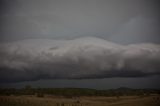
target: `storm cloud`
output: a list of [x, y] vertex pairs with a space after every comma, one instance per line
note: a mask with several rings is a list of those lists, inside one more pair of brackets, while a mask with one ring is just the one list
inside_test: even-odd
[[67, 40], [41, 39], [32, 39], [17, 41], [7, 43], [0, 43], [0, 81], [3, 82], [28, 81], [43, 79], [78, 79], [99, 78], [122, 77], [140, 77], [153, 75], [160, 74], [160, 45], [156, 44], [147, 43], [139, 44], [121, 45], [114, 43], [101, 39], [93, 37], [85, 37], [81, 38]]

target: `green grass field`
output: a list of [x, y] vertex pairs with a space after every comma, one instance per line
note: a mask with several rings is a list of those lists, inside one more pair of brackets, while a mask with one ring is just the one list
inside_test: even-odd
[[68, 98], [57, 96], [50, 96], [45, 95], [45, 97], [39, 98], [40, 97], [30, 96], [0, 96], [0, 106], [160, 106], [160, 97], [158, 96], [128, 96], [114, 97], [110, 97], [94, 96], [90, 97], [84, 96], [73, 98]]

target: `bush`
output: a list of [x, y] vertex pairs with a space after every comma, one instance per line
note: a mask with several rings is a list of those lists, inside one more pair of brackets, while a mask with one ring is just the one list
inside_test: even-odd
[[39, 97], [44, 97], [44, 94], [42, 93], [37, 93], [36, 96]]

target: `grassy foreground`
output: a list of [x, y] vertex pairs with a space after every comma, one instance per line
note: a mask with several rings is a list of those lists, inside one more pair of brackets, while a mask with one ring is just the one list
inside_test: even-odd
[[94, 96], [89, 97], [87, 96], [76, 97], [68, 98], [60, 96], [50, 96], [44, 95], [46, 96], [39, 98], [41, 97], [31, 96], [24, 96], [20, 95], [22, 96], [0, 96], [0, 106], [160, 106], [160, 97], [155, 95], [153, 96], [128, 96], [112, 97]]

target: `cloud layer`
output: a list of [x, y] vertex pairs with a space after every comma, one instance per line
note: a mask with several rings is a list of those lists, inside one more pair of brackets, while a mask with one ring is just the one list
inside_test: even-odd
[[82, 38], [79, 38], [71, 40], [61, 40], [41, 39], [37, 39], [23, 40], [10, 43], [0, 43], [0, 82], [10, 82], [23, 81], [45, 79], [74, 79], [93, 78], [97, 78], [120, 77], [139, 77], [160, 74], [160, 45], [150, 44], [142, 44], [122, 45], [116, 44], [102, 39], [90, 37], [86, 37]]

